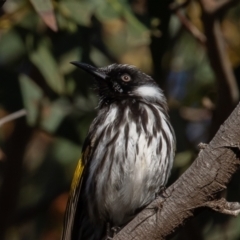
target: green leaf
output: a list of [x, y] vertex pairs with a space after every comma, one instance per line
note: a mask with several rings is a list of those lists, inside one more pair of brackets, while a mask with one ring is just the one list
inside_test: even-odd
[[25, 50], [25, 48], [20, 36], [16, 31], [12, 30], [7, 32], [1, 36], [0, 45], [0, 64], [7, 64], [10, 62], [11, 62], [20, 57], [24, 54]]
[[74, 33], [77, 32], [78, 28], [77, 23], [68, 18], [66, 18], [63, 14], [58, 11], [57, 13], [56, 11], [56, 16], [58, 24], [60, 30], [62, 30], [66, 31], [70, 33]]
[[21, 21], [18, 22], [18, 26], [22, 27], [20, 28], [25, 28], [28, 32], [29, 34], [37, 31], [36, 25], [37, 26], [39, 26], [39, 21], [41, 21], [41, 19], [39, 19], [38, 13], [37, 15], [35, 11], [28, 11], [21, 20]]
[[56, 20], [55, 15], [53, 9], [52, 1], [50, 0], [30, 0], [33, 6], [36, 11], [40, 16], [48, 27], [54, 31], [57, 31], [58, 29]]
[[107, 0], [99, 6], [96, 10], [96, 16], [102, 20], [109, 20], [115, 18], [124, 18], [124, 19], [127, 23], [127, 24], [130, 29], [130, 33], [131, 33], [137, 37], [135, 38], [139, 38], [147, 37], [147, 33], [148, 31], [147, 27], [138, 20], [135, 16], [130, 7], [128, 2], [126, 1], [111, 0]]
[[72, 143], [71, 141], [61, 138], [60, 138], [56, 140], [53, 146], [53, 151], [55, 154], [56, 159], [62, 164], [63, 164], [66, 166], [72, 162], [74, 165], [74, 167], [76, 163], [79, 158], [80, 158], [81, 154], [81, 147], [77, 145]]
[[121, 8], [119, 12], [119, 8], [114, 8], [110, 3], [109, 5], [109, 1], [104, 1], [103, 3], [99, 5], [99, 6], [96, 10], [96, 16], [99, 20], [100, 21], [106, 21], [118, 18], [120, 18], [122, 14]]
[[94, 4], [90, 1], [75, 1], [69, 0], [71, 1], [63, 1], [59, 2], [59, 8], [61, 13], [66, 17], [71, 19], [80, 25], [86, 26], [90, 26], [91, 22], [91, 18], [93, 14], [94, 9], [96, 8], [96, 4]]
[[57, 138], [54, 142], [52, 146], [51, 152], [54, 159], [61, 165], [63, 170], [64, 170], [66, 179], [67, 179], [67, 182], [71, 182], [77, 163], [81, 156], [81, 146], [77, 145], [70, 141], [63, 138]]
[[40, 126], [45, 130], [52, 133], [57, 129], [62, 121], [66, 115], [68, 115], [71, 110], [71, 106], [68, 100], [64, 98], [60, 98], [54, 102], [50, 102], [44, 95], [41, 89], [32, 79], [27, 76], [23, 74], [19, 76], [20, 85], [22, 93], [24, 105], [27, 111], [27, 120], [30, 126], [35, 126], [40, 120]]
[[100, 52], [97, 48], [93, 47], [92, 46], [90, 54], [90, 58], [96, 66], [102, 67], [107, 65], [111, 64], [111, 62], [101, 51]]
[[150, 36], [148, 28], [139, 21], [135, 16], [130, 7], [128, 2], [126, 1], [111, 0], [107, 0], [99, 6], [96, 10], [95, 14], [98, 20], [102, 22], [104, 31], [111, 33], [103, 35], [103, 40], [106, 44], [109, 50], [114, 56], [119, 57], [121, 56], [129, 50], [139, 46], [146, 45], [150, 44]]
[[69, 73], [76, 69], [76, 67], [69, 63], [72, 61], [76, 60], [81, 61], [80, 57], [82, 53], [82, 48], [78, 47], [74, 48], [72, 48], [72, 49], [65, 53], [60, 57], [59, 64], [59, 71], [64, 75]]
[[37, 50], [31, 53], [30, 56], [31, 61], [32, 61], [42, 74], [50, 87], [57, 93], [62, 95], [65, 91], [65, 85], [63, 77], [60, 73], [58, 69], [58, 66], [55, 60], [49, 50], [44, 44], [40, 44]]
[[25, 107], [27, 111], [27, 120], [30, 126], [34, 126], [35, 125], [39, 115], [40, 107], [40, 103], [43, 97], [43, 93], [39, 86], [30, 78], [27, 75], [23, 75], [23, 74], [19, 76], [20, 85], [23, 98], [23, 102]]
[[57, 129], [66, 115], [68, 115], [71, 110], [70, 104], [68, 100], [64, 98], [61, 98], [51, 103], [47, 100], [43, 101], [43, 106], [41, 118], [41, 122], [40, 124], [43, 129], [49, 132], [54, 133]]

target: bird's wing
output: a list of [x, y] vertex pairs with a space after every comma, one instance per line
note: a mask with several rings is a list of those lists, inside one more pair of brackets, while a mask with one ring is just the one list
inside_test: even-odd
[[[82, 155], [79, 161], [76, 169], [74, 175], [71, 186], [71, 188], [67, 205], [65, 213], [64, 223], [62, 235], [61, 239], [64, 240], [72, 240], [73, 238], [73, 231], [74, 225], [76, 225], [76, 215], [78, 215], [78, 213], [80, 208], [84, 210], [86, 209], [86, 206], [78, 206], [81, 205], [81, 204], [80, 200], [81, 188], [87, 162], [88, 162], [92, 144], [91, 145], [88, 137], [85, 141], [82, 152]], [[81, 216], [77, 216], [79, 218], [81, 218]]]

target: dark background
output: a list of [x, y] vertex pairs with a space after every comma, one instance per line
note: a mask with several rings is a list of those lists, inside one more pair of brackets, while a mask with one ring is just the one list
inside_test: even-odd
[[[187, 169], [198, 153], [197, 145], [201, 142], [208, 142], [238, 101], [238, 97], [227, 90], [230, 84], [237, 94], [240, 81], [240, 3], [225, 7], [215, 18], [220, 24], [220, 35], [214, 43], [211, 29], [207, 32], [214, 20], [201, 17], [204, 12], [199, 2], [204, 1], [188, 1], [180, 8], [176, 7], [183, 2], [177, 0], [174, 6], [171, 1], [149, 0], [44, 0], [8, 0], [3, 4], [0, 14], [0, 240], [59, 240], [64, 212], [68, 196], [68, 191], [74, 170], [81, 153], [81, 148], [90, 123], [96, 114], [97, 99], [93, 87], [94, 81], [86, 74], [68, 63], [75, 60], [99, 66], [105, 66], [114, 62], [133, 64], [148, 74], [152, 75], [163, 89], [168, 99], [171, 120], [177, 136], [177, 153], [169, 184], [175, 180]], [[206, 211], [188, 223], [173, 239], [218, 240], [231, 240], [240, 239], [240, 219]], [[225, 194], [229, 200], [240, 201], [240, 176], [239, 172], [234, 178]], [[232, 76], [232, 83], [221, 71], [225, 66]], [[224, 47], [215, 50], [219, 39], [224, 41]], [[223, 52], [222, 58], [225, 62], [221, 65], [218, 60], [218, 52]], [[8, 120], [12, 113], [16, 113], [16, 119]]]

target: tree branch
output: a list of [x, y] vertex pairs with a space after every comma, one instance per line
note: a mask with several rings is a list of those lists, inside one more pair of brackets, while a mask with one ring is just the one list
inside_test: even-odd
[[133, 239], [145, 240], [146, 239], [165, 239], [170, 236], [190, 218], [197, 214], [196, 209], [203, 209], [207, 207], [226, 214], [237, 215], [240, 211], [240, 203], [230, 203], [223, 199], [218, 199], [218, 193], [224, 190], [230, 181], [232, 176], [240, 168], [240, 103], [237, 107], [234, 111], [221, 127], [211, 142], [200, 151], [198, 156], [189, 169], [173, 184], [164, 191], [162, 195], [151, 203], [114, 237], [114, 240]]
[[186, 0], [185, 2], [181, 3], [175, 2], [171, 3], [169, 7], [171, 11], [175, 12], [176, 11], [181, 9], [185, 7], [189, 4], [191, 0]]
[[0, 127], [6, 123], [10, 121], [12, 121], [18, 118], [25, 116], [27, 113], [28, 112], [24, 109], [20, 109], [22, 110], [19, 110], [4, 117], [0, 119]]
[[216, 102], [216, 108], [213, 114], [212, 127], [211, 125], [210, 137], [212, 137], [216, 132], [218, 128], [223, 122], [234, 108], [239, 100], [239, 92], [234, 74], [233, 73], [230, 61], [227, 56], [225, 44], [224, 39], [222, 35], [220, 23], [219, 19], [219, 15], [225, 13], [230, 7], [240, 1], [237, 0], [198, 0], [202, 8], [202, 20], [204, 28], [205, 34], [201, 33], [181, 12], [180, 9], [186, 6], [189, 2], [189, 0], [185, 0], [187, 1], [181, 4], [174, 3], [170, 5], [170, 9], [174, 12], [179, 19], [182, 24], [202, 45], [206, 46], [207, 51], [210, 63], [215, 74], [217, 82], [217, 92], [218, 94]]
[[218, 0], [220, 1], [214, 0], [201, 0], [200, 2], [202, 6], [202, 7], [207, 14], [212, 15], [216, 15], [225, 11], [230, 7], [235, 4], [239, 2], [238, 0]]
[[192, 22], [187, 19], [185, 15], [181, 12], [181, 9], [184, 8], [189, 5], [189, 4], [191, 0], [186, 0], [186, 1], [180, 4], [176, 2], [173, 2], [169, 7], [170, 10], [175, 13], [179, 20], [186, 29], [188, 31], [203, 45], [205, 45], [206, 40], [206, 36], [200, 31], [199, 30]]
[[205, 46], [206, 41], [206, 37], [192, 22], [187, 19], [185, 15], [180, 12], [180, 10], [176, 10], [178, 11], [175, 11], [175, 14], [178, 18], [182, 24], [186, 29], [189, 32], [203, 45]]
[[221, 199], [207, 202], [203, 205], [221, 213], [235, 216], [239, 215], [240, 211], [240, 203], [236, 202], [227, 202], [226, 199], [222, 198]]
[[206, 37], [207, 37], [206, 46], [209, 59], [211, 65], [216, 77], [217, 83], [217, 93], [216, 108], [213, 114], [213, 118], [210, 137], [212, 137], [216, 132], [218, 128], [232, 111], [236, 105], [239, 99], [239, 92], [234, 74], [233, 73], [230, 61], [227, 55], [226, 50], [225, 42], [221, 30], [220, 21], [218, 17], [219, 11], [223, 12], [223, 10], [225, 11], [233, 4], [238, 1], [232, 0], [224, 0], [220, 1], [212, 0], [198, 0], [202, 8], [202, 19]]

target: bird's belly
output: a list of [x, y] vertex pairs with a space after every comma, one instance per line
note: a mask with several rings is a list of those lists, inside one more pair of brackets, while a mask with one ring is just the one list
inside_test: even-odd
[[[96, 206], [95, 212], [89, 207], [92, 216], [111, 221], [114, 225], [121, 226], [131, 219], [139, 208], [143, 207], [153, 200], [161, 187], [165, 185], [171, 169], [173, 158], [173, 146], [167, 147], [167, 140], [172, 144], [173, 141], [169, 131], [169, 136], [163, 135], [161, 131], [156, 131], [155, 120], [153, 113], [149, 113], [147, 124], [142, 125], [135, 121], [129, 120], [123, 125], [114, 127], [114, 118], [107, 120], [106, 123], [97, 130], [101, 140], [94, 150], [86, 187], [86, 194], [91, 193], [91, 199], [89, 206]], [[162, 125], [166, 128], [168, 127], [162, 119]], [[123, 116], [129, 116], [127, 109]]]
[[[99, 212], [104, 216], [112, 221], [114, 225], [120, 226], [125, 223], [129, 221], [134, 215], [138, 209], [144, 206], [154, 199], [156, 194], [159, 190], [160, 186], [164, 184], [161, 183], [161, 173], [159, 168], [154, 168], [159, 160], [156, 156], [153, 155], [146, 158], [146, 156], [137, 155], [136, 159], [132, 162], [131, 159], [126, 158], [122, 161], [122, 165], [120, 168], [118, 163], [114, 161], [111, 168], [111, 175], [109, 179], [105, 181], [104, 187], [98, 186], [103, 192], [98, 191], [98, 195], [96, 198], [98, 202]], [[102, 176], [103, 178], [106, 176]]]
[[134, 215], [138, 209], [144, 206], [152, 200], [153, 200], [158, 189], [156, 185], [151, 184], [151, 187], [149, 186], [150, 184], [148, 180], [149, 178], [146, 172], [144, 173], [142, 178], [139, 177], [137, 173], [133, 172], [130, 176], [125, 176], [126, 181], [122, 181], [122, 187], [117, 186], [119, 181], [122, 179], [117, 180], [115, 184], [108, 184], [107, 189], [107, 193], [104, 201], [105, 205], [103, 211], [107, 212], [114, 225], [120, 226], [131, 219]]

